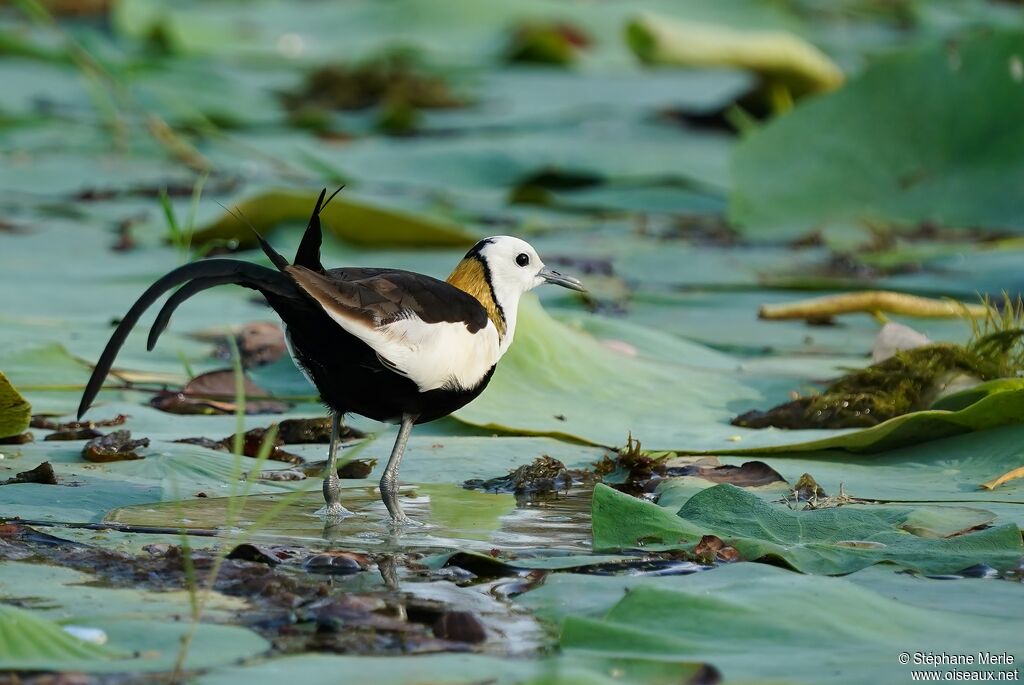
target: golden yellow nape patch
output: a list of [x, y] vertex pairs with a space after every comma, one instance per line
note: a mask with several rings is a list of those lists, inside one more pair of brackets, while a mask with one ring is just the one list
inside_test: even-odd
[[480, 302], [498, 331], [500, 337], [503, 337], [506, 331], [506, 325], [500, 309], [494, 299], [491, 287], [487, 280], [484, 265], [475, 257], [469, 257], [464, 259], [457, 265], [448, 278], [447, 282], [472, 296]]

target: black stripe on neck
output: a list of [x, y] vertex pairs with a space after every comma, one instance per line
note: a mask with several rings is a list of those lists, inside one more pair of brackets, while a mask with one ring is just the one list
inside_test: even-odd
[[503, 323], [504, 323], [507, 331], [507, 319], [502, 305], [496, 296], [492, 278], [492, 274], [488, 264], [482, 253], [482, 248], [488, 244], [492, 243], [492, 239], [485, 239], [480, 241], [467, 253], [466, 257], [475, 259], [481, 264], [484, 274], [484, 278], [487, 284], [491, 298]]

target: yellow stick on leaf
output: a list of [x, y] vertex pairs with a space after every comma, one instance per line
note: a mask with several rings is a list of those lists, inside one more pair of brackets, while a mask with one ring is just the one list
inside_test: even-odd
[[864, 313], [876, 315], [881, 312], [928, 318], [950, 318], [968, 315], [975, 317], [985, 316], [986, 310], [983, 305], [966, 304], [950, 299], [939, 299], [927, 298], [889, 291], [866, 291], [820, 297], [774, 305], [763, 305], [759, 311], [759, 318], [770, 320], [799, 319], [810, 320], [824, 320], [841, 314]]
[[982, 489], [991, 490], [1012, 480], [1024, 478], [1024, 467], [1018, 467], [996, 478], [984, 483], [980, 486]]

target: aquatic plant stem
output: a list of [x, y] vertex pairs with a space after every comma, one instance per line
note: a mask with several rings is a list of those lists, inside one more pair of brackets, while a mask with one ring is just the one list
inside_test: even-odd
[[953, 318], [963, 316], [982, 317], [986, 315], [986, 308], [982, 305], [965, 304], [951, 299], [939, 299], [927, 298], [891, 291], [866, 291], [826, 296], [773, 305], [763, 305], [759, 311], [759, 318], [766, 320], [826, 320], [838, 315], [853, 313], [869, 313], [877, 318], [884, 312], [924, 318]]

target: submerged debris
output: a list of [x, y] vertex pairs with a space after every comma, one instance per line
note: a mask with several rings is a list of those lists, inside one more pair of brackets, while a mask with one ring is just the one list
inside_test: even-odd
[[87, 461], [101, 463], [128, 460], [136, 460], [144, 458], [136, 452], [137, 449], [148, 447], [150, 442], [148, 438], [133, 440], [129, 430], [118, 430], [107, 435], [90, 440], [83, 448], [82, 455]]
[[751, 428], [774, 427], [792, 429], [817, 428], [854, 428], [869, 427], [903, 414], [926, 409], [952, 386], [962, 388], [966, 378], [977, 382], [1015, 375], [1022, 367], [1024, 328], [987, 333], [965, 346], [949, 344], [934, 344], [896, 352], [892, 357], [864, 369], [853, 371], [835, 381], [820, 394], [786, 402], [766, 411], [752, 410], [734, 418], [731, 424]]

